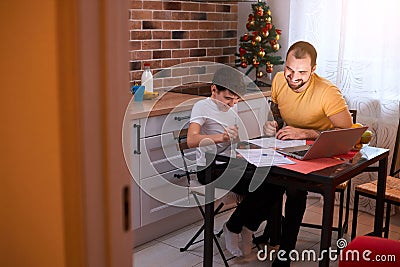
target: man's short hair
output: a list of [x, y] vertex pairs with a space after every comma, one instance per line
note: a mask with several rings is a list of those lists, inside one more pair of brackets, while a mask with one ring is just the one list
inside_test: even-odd
[[293, 54], [296, 59], [302, 59], [306, 57], [306, 55], [309, 55], [311, 59], [311, 67], [313, 67], [316, 65], [317, 53], [316, 48], [315, 50], [314, 46], [307, 42], [303, 41], [299, 41], [295, 43], [291, 45], [291, 46], [287, 52], [286, 59], [289, 54], [293, 51]]
[[246, 92], [246, 86], [243, 79], [243, 73], [234, 68], [227, 66], [226, 66], [219, 68], [214, 74], [214, 76], [212, 82], [212, 83], [216, 85], [218, 90], [228, 90], [234, 94], [239, 96], [239, 97], [243, 96]]

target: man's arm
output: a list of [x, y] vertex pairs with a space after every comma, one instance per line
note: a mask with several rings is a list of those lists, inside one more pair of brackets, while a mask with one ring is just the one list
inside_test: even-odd
[[282, 118], [277, 104], [269, 100], [271, 112], [274, 120], [272, 121], [267, 121], [264, 125], [263, 129], [266, 136], [275, 136], [276, 132], [283, 127], [284, 123], [284, 122], [283, 118]]
[[278, 130], [282, 128], [284, 124], [284, 121], [280, 113], [278, 106], [279, 105], [271, 101], [270, 102], [270, 106], [273, 117], [277, 124], [277, 129], [275, 130]]
[[[283, 140], [292, 139], [315, 139], [319, 136], [320, 132], [316, 130], [310, 129], [303, 129], [290, 126], [286, 126], [279, 130], [276, 135], [276, 138]], [[352, 121], [351, 116], [347, 108], [346, 109], [336, 114], [328, 117], [333, 125], [333, 129], [339, 129], [350, 128], [352, 125]]]
[[348, 110], [348, 109], [343, 110], [343, 111], [329, 117], [328, 117], [332, 123], [334, 127], [334, 129], [339, 129], [350, 128], [352, 125], [352, 118], [350, 113]]
[[193, 122], [189, 125], [187, 136], [187, 142], [188, 146], [192, 148], [195, 147], [211, 145], [216, 143], [229, 142], [234, 140], [238, 138], [238, 131], [237, 126], [230, 127], [226, 127], [224, 131], [224, 133], [218, 134], [212, 134], [208, 135], [200, 134], [201, 126], [200, 124]]

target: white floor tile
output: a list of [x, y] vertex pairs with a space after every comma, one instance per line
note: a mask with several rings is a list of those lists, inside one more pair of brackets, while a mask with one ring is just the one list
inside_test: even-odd
[[[162, 242], [174, 247], [179, 248], [183, 247], [197, 231], [197, 230], [201, 227], [196, 224], [192, 224], [190, 225], [185, 227], [178, 230], [174, 232], [161, 237], [156, 240], [157, 241]], [[199, 238], [203, 238], [203, 234], [202, 233], [199, 237]]]
[[[186, 252], [180, 252], [179, 248], [184, 246], [187, 242], [202, 224], [202, 219], [194, 224], [188, 226], [165, 236], [136, 248], [133, 250], [134, 262], [134, 267], [161, 266], [170, 266], [185, 267], [189, 266], [198, 267], [202, 267], [203, 247], [203, 243], [201, 242], [193, 246]], [[305, 227], [301, 227], [296, 248], [300, 252], [306, 249], [315, 251], [318, 256], [319, 250], [320, 230]], [[228, 264], [232, 267], [256, 267], [260, 266], [267, 267], [271, 267], [271, 262], [268, 258], [266, 261], [260, 261], [257, 257], [257, 249], [254, 248], [251, 254], [245, 257], [231, 259]], [[307, 209], [303, 221], [311, 223], [321, 223], [322, 205], [321, 201], [317, 198], [310, 198], [307, 202]], [[357, 228], [357, 235], [363, 235], [372, 231], [374, 218], [372, 215], [363, 212], [359, 212]], [[400, 213], [391, 217], [391, 222], [389, 239], [400, 240]], [[220, 229], [230, 216], [231, 212], [215, 216], [215, 232]], [[215, 245], [214, 246], [213, 266], [220, 267], [224, 266], [223, 262]], [[311, 267], [318, 266], [318, 262], [307, 262], [297, 261], [292, 263], [291, 267]], [[225, 248], [223, 234], [219, 240], [222, 248], [226, 257], [229, 259], [230, 255]], [[352, 212], [351, 210], [349, 229], [348, 233], [344, 236], [347, 241], [350, 242]], [[332, 249], [336, 249], [336, 241], [337, 235], [334, 231], [332, 238]], [[265, 226], [265, 221], [258, 230], [258, 234], [262, 233]], [[338, 267], [338, 262], [333, 260], [330, 264], [331, 267]], [[335, 223], [337, 220], [337, 213], [335, 210]]]
[[[213, 267], [225, 267], [225, 265], [224, 264], [216, 263], [218, 262], [213, 262]], [[202, 262], [198, 264], [192, 267], [203, 267], [203, 263]]]
[[152, 241], [151, 241], [141, 245], [142, 246], [135, 247], [133, 251], [134, 253], [135, 254], [141, 251], [142, 250], [149, 248], [157, 244], [159, 242], [156, 240]]
[[390, 231], [397, 232], [395, 233], [400, 233], [400, 212], [397, 213], [390, 218]]
[[229, 262], [229, 266], [232, 267], [262, 267], [260, 266], [264, 267], [268, 266], [269, 267], [271, 264], [271, 262], [267, 260], [266, 261], [262, 261], [257, 258], [257, 256], [256, 252], [253, 252], [253, 253], [245, 257], [237, 258], [233, 259], [230, 261]]
[[298, 234], [298, 239], [296, 245], [296, 249], [299, 251], [301, 251], [305, 249], [309, 249], [310, 248], [316, 244], [318, 244], [320, 240], [320, 235], [316, 235], [316, 234], [308, 232], [304, 230], [300, 229], [299, 236]]
[[202, 261], [202, 257], [201, 257], [188, 253], [184, 255], [175, 248], [163, 243], [157, 243], [157, 244], [139, 251], [134, 254], [134, 265], [132, 266], [139, 267], [162, 266], [165, 267], [181, 267], [194, 266]]

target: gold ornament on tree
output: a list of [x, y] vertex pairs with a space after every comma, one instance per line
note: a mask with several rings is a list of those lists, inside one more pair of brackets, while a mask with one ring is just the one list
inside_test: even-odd
[[258, 53], [258, 54], [262, 59], [265, 55], [265, 52], [263, 48], [262, 47]]
[[267, 27], [266, 27], [262, 29], [261, 32], [264, 37], [268, 37], [269, 33], [269, 31]]
[[257, 68], [258, 67], [260, 63], [257, 59], [258, 58], [253, 58], [253, 66]]
[[269, 62], [267, 62], [266, 65], [266, 72], [268, 73], [272, 73], [273, 69], [273, 65]]

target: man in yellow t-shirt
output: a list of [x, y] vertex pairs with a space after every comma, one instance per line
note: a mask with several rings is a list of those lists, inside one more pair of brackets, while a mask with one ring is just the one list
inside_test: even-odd
[[[266, 134], [271, 136], [275, 135], [279, 139], [314, 139], [319, 136], [319, 131], [324, 130], [338, 128], [350, 128], [352, 124], [351, 117], [346, 103], [339, 89], [329, 81], [319, 76], [315, 73], [316, 65], [316, 50], [311, 44], [301, 41], [292, 45], [288, 50], [286, 60], [284, 71], [277, 74], [272, 82], [271, 109], [274, 116], [274, 121], [267, 122], [263, 129]], [[285, 121], [286, 127], [282, 126]]]
[[[329, 81], [315, 74], [317, 53], [314, 47], [310, 44], [303, 41], [292, 44], [287, 53], [284, 71], [277, 74], [272, 82], [271, 109], [275, 121], [268, 121], [264, 126], [264, 131], [266, 135], [273, 136], [282, 140], [293, 139], [316, 139], [322, 130], [345, 128], [350, 128], [352, 124], [351, 116], [346, 103], [339, 89]], [[282, 257], [277, 257], [273, 263], [272, 267], [283, 266], [290, 266], [290, 259], [288, 255], [295, 247], [301, 223], [306, 207], [307, 191], [289, 187], [286, 188], [285, 219], [282, 225], [282, 234], [280, 248]]]
[[[339, 122], [340, 126], [346, 126], [342, 123], [347, 123], [347, 105], [339, 89], [330, 82], [314, 73], [310, 77], [307, 87], [303, 88], [298, 92], [290, 88], [286, 80], [283, 72], [277, 74], [272, 87], [272, 103], [278, 105], [280, 113], [287, 125], [298, 128], [324, 130], [334, 128]], [[344, 112], [338, 116], [338, 121], [331, 121], [331, 116], [339, 113]], [[313, 132], [310, 137], [305, 133], [308, 138], [313, 138]]]

